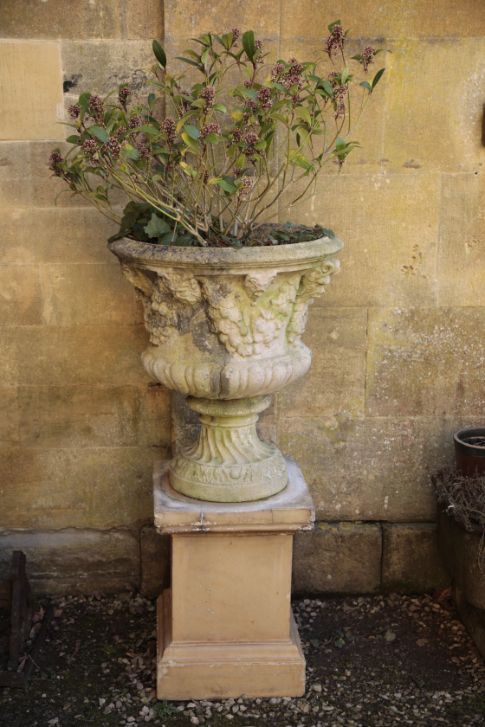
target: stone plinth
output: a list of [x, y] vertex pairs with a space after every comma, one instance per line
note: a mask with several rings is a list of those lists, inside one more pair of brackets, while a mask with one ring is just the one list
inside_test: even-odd
[[158, 639], [157, 694], [160, 699], [203, 699], [246, 696], [300, 696], [305, 690], [305, 662], [291, 610], [291, 573], [293, 538], [296, 531], [312, 528], [314, 517], [313, 504], [301, 472], [292, 461], [288, 461], [289, 485], [282, 493], [262, 501], [239, 504], [210, 503], [191, 499], [177, 493], [170, 487], [166, 469], [158, 467], [154, 478], [155, 524], [160, 533], [170, 533], [172, 542], [172, 587], [164, 591], [158, 601]]

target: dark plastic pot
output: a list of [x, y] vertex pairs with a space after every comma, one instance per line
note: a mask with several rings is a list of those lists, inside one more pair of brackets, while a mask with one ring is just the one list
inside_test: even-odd
[[456, 463], [457, 470], [462, 474], [466, 476], [472, 476], [478, 474], [485, 474], [485, 427], [479, 427], [477, 428], [469, 428], [461, 430], [454, 434], [454, 439]]

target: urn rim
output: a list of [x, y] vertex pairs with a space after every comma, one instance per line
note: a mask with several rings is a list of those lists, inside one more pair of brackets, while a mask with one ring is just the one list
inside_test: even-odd
[[192, 268], [200, 266], [223, 270], [230, 268], [244, 268], [248, 266], [262, 268], [298, 268], [300, 264], [305, 267], [312, 263], [337, 253], [344, 247], [342, 241], [338, 237], [331, 238], [326, 236], [310, 241], [271, 246], [253, 246], [236, 249], [228, 247], [223, 248], [211, 247], [184, 247], [170, 246], [138, 241], [128, 238], [122, 238], [108, 243], [108, 248], [121, 262], [139, 264], [144, 266]]

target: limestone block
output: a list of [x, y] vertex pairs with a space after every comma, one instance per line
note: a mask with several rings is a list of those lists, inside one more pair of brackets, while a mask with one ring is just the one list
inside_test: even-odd
[[61, 531], [42, 531], [32, 532], [0, 531], [0, 578], [7, 575], [12, 552], [18, 548], [25, 553], [27, 560], [27, 573], [34, 593], [58, 594], [77, 593], [91, 594], [97, 592], [103, 593], [130, 590], [137, 587], [139, 582], [139, 561], [138, 540], [133, 533], [127, 530], [104, 532], [93, 530], [82, 530], [68, 528]]
[[280, 20], [279, 3], [272, 0], [234, 0], [230, 4], [214, 3], [209, 3], [199, 0], [195, 3], [191, 0], [165, 0], [165, 31], [168, 36], [188, 37], [210, 31], [217, 32], [239, 26], [242, 32], [252, 29], [261, 37], [279, 36]]
[[2, 244], [0, 248], [0, 264], [31, 263], [37, 262], [54, 263], [107, 263], [117, 267], [117, 261], [107, 248], [106, 241], [117, 229], [115, 224], [100, 214], [96, 209], [84, 207], [76, 208], [6, 208], [2, 213]]
[[59, 37], [66, 38], [75, 37], [108, 38], [120, 36], [120, 17], [119, 0], [102, 0], [102, 2], [71, 2], [67, 4], [64, 0], [51, 0], [47, 2], [36, 0], [23, 0], [21, 12], [17, 0], [3, 0], [0, 4], [0, 28], [4, 37], [55, 38]]
[[14, 337], [14, 345], [11, 377], [15, 382], [28, 385], [57, 385], [69, 382], [76, 384], [140, 385], [148, 383], [149, 379], [141, 364], [140, 356], [147, 343], [147, 337], [142, 325], [80, 325], [67, 327], [47, 326], [22, 326], [15, 330]]
[[[104, 95], [115, 89], [122, 83], [128, 83], [136, 93], [146, 96], [148, 92], [147, 81], [151, 75], [150, 70], [155, 63], [150, 41], [154, 34], [150, 34], [142, 41], [86, 41], [62, 41], [62, 60], [64, 76], [64, 81], [69, 83], [69, 95], [77, 96], [84, 91], [90, 91]], [[136, 7], [146, 3], [129, 3]]]
[[[283, 390], [279, 396], [279, 404], [282, 417], [305, 416], [332, 416], [343, 411], [354, 416], [364, 413], [364, 404], [366, 340], [367, 312], [362, 308], [343, 308], [335, 309], [313, 305], [310, 310], [309, 321], [304, 339], [312, 352], [312, 365], [308, 374], [300, 381]], [[339, 279], [334, 283], [339, 286]]]
[[158, 533], [152, 524], [142, 527], [140, 534], [141, 578], [140, 590], [143, 595], [149, 598], [157, 597], [168, 584], [170, 567], [170, 540], [169, 536], [164, 536]]
[[[384, 157], [389, 168], [407, 170], [414, 175], [417, 169], [475, 170], [484, 158], [484, 151], [481, 145], [481, 126], [483, 99], [478, 91], [485, 83], [485, 38], [476, 38], [421, 42], [413, 39], [391, 44], [392, 53], [388, 60], [388, 82], [387, 107], [384, 146]], [[428, 209], [425, 203], [422, 210]]]
[[408, 521], [433, 520], [435, 513], [434, 499], [429, 484], [429, 473], [451, 461], [453, 452], [452, 433], [461, 424], [456, 420], [426, 418], [392, 419], [353, 419], [338, 415], [334, 417], [281, 417], [279, 423], [279, 443], [283, 451], [296, 459], [301, 466], [314, 498], [318, 519], [325, 520], [350, 519]]
[[171, 401], [170, 392], [164, 387], [157, 383], [152, 383], [143, 388], [138, 403], [139, 410], [135, 419], [135, 424], [138, 444], [153, 447], [160, 447], [169, 454], [171, 445]]
[[164, 0], [143, 0], [143, 2], [134, 2], [131, 0], [125, 0], [123, 18], [123, 37], [130, 39], [140, 39], [163, 38], [164, 30]]
[[376, 591], [380, 585], [381, 541], [381, 531], [379, 525], [354, 523], [340, 523], [336, 524], [318, 523], [313, 532], [296, 534], [294, 549], [294, 590], [299, 593], [310, 593], [315, 594], [328, 592], [341, 593], [367, 593]]
[[141, 323], [143, 319], [141, 306], [136, 299], [134, 292], [117, 267], [110, 264], [62, 264], [57, 263], [40, 265], [40, 272], [43, 294], [43, 304], [42, 317], [45, 324], [55, 326], [68, 326], [98, 324], [122, 324]]
[[25, 446], [52, 448], [61, 447], [132, 446], [147, 444], [153, 446], [167, 445], [169, 440], [168, 415], [163, 397], [154, 397], [150, 387], [73, 385], [60, 384], [56, 386], [19, 386], [17, 401], [20, 443]]
[[153, 459], [165, 454], [148, 447], [125, 447], [48, 448], [35, 448], [31, 447], [0, 449], [0, 494], [2, 505], [2, 526], [8, 528], [55, 529], [65, 527], [67, 521], [71, 527], [105, 529], [130, 525], [147, 520], [152, 516], [151, 475]]
[[[0, 140], [64, 139], [64, 127], [56, 122], [62, 120], [62, 93], [60, 56], [58, 44], [51, 42], [38, 43], [27, 41], [0, 41], [0, 94], [2, 98], [0, 109]], [[0, 17], [0, 29], [2, 25]]]
[[395, 0], [378, 3], [373, 0], [348, 0], [344, 3], [334, 3], [329, 7], [316, 0], [282, 0], [282, 33], [284, 37], [320, 38], [325, 36], [327, 24], [340, 17], [345, 28], [350, 28], [352, 35], [366, 38], [420, 37], [479, 36], [485, 33], [485, 12], [482, 4], [473, 0], [439, 0], [439, 4], [418, 0]]
[[15, 386], [18, 381], [18, 374], [19, 372], [17, 350], [17, 329], [12, 328], [3, 328], [1, 333], [0, 358], [0, 369], [2, 373], [2, 386]]
[[42, 298], [38, 266], [34, 265], [0, 265], [0, 318], [2, 326], [30, 324], [38, 324], [42, 322], [41, 312], [43, 303]]
[[485, 393], [483, 385], [483, 338], [485, 331], [485, 309], [477, 307], [462, 308], [374, 309], [369, 312], [369, 349], [367, 375], [367, 412], [374, 416], [438, 416], [449, 415], [478, 416], [482, 414], [485, 404]]
[[436, 250], [439, 222], [439, 198], [440, 184], [439, 175], [423, 174], [412, 176], [381, 173], [370, 175], [349, 174], [327, 175], [319, 179], [315, 192], [289, 210], [288, 203], [296, 195], [287, 193], [281, 206], [280, 218], [307, 224], [319, 223], [333, 230], [344, 243], [344, 248], [339, 255], [342, 265], [338, 279], [328, 290], [322, 304], [326, 306], [363, 306], [406, 305], [413, 306], [434, 305], [436, 298]]
[[483, 202], [485, 191], [485, 174], [444, 174], [442, 185], [441, 231], [438, 264], [439, 303], [443, 305], [462, 306], [485, 306], [485, 257], [483, 253], [485, 242], [485, 213]]
[[16, 446], [19, 442], [19, 413], [17, 388], [12, 386], [8, 386], [0, 385], [0, 409], [1, 413], [0, 420], [0, 447]]
[[383, 525], [383, 558], [382, 585], [384, 589], [402, 592], [421, 592], [443, 587], [447, 585], [449, 581], [445, 573], [438, 550], [436, 523], [421, 523], [417, 524], [394, 525], [389, 524]]

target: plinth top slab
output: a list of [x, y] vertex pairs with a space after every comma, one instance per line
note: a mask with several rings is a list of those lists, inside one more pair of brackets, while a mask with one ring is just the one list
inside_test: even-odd
[[268, 531], [279, 531], [283, 532], [312, 529], [315, 517], [314, 505], [306, 483], [298, 466], [293, 460], [287, 459], [289, 483], [285, 490], [267, 499], [243, 503], [217, 503], [192, 499], [178, 493], [170, 485], [166, 462], [156, 463], [154, 471], [154, 525], [160, 533], [178, 533]]

